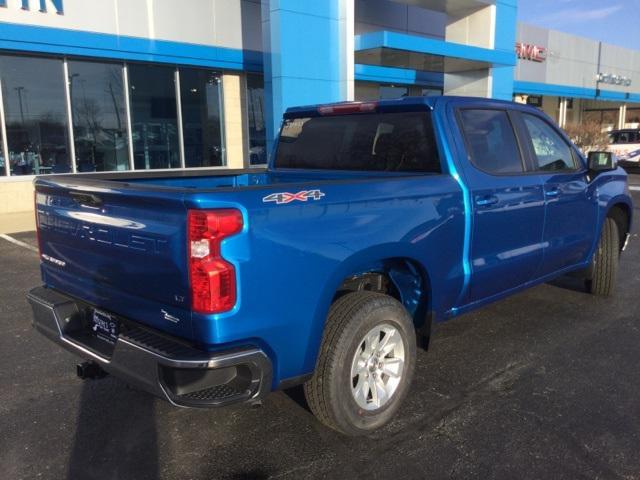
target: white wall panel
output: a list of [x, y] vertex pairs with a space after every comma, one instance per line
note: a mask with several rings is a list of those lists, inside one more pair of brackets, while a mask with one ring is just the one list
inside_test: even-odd
[[[186, 1], [166, 0], [151, 0], [155, 38], [164, 39], [196, 44], [211, 44], [216, 41], [214, 26], [214, 3], [210, 0], [190, 0]], [[234, 8], [239, 2], [237, 1], [230, 2]]]
[[261, 50], [262, 40], [261, 27], [260, 4], [252, 1], [242, 0], [214, 0], [213, 25], [215, 25], [215, 33], [212, 41], [217, 45], [224, 46], [228, 48], [255, 50]]
[[601, 63], [600, 72], [622, 76], [629, 77], [632, 81], [631, 86], [605, 84], [601, 84], [601, 88], [614, 91], [636, 91], [640, 90], [640, 69], [638, 71], [635, 59], [638, 53], [622, 47], [606, 44], [602, 44]]
[[[546, 78], [547, 70], [547, 59], [543, 62], [537, 62], [529, 60], [518, 60], [515, 71], [515, 80], [520, 80], [532, 82], [544, 83]], [[549, 30], [532, 25], [522, 24], [518, 24], [516, 36], [516, 41], [519, 42], [545, 48], [548, 55]]]
[[[516, 69], [516, 80], [588, 88], [622, 92], [637, 92], [640, 88], [640, 52], [608, 44], [602, 44], [599, 59], [599, 41], [525, 24], [518, 24], [517, 41], [547, 48], [545, 62], [536, 62], [520, 59]], [[595, 85], [598, 72], [628, 77], [633, 82], [628, 86], [602, 83]]]
[[48, 13], [39, 12], [39, 0], [31, 0], [31, 10], [27, 11], [21, 9], [21, 0], [7, 0], [7, 8], [0, 8], [0, 22], [8, 22], [20, 24], [144, 38], [156, 39], [237, 49], [261, 50], [261, 24], [259, 0], [75, 0], [64, 0], [64, 14], [57, 14], [52, 3], [48, 3]]
[[467, 96], [486, 97], [490, 97], [491, 85], [491, 79], [487, 73], [487, 69], [482, 69], [478, 70], [457, 73], [444, 75], [444, 95]]
[[449, 17], [446, 29], [446, 40], [451, 42], [480, 47], [485, 48], [493, 48], [494, 30], [495, 6], [491, 5], [479, 9], [473, 12], [467, 13], [459, 17]]
[[[147, 0], [115, 0], [117, 12], [117, 28], [115, 32], [120, 35], [147, 38], [153, 38], [151, 30], [147, 6]], [[89, 5], [95, 2], [95, 0], [78, 0], [83, 3]], [[92, 31], [80, 25], [75, 29]], [[70, 11], [72, 6], [67, 7], [65, 1], [65, 10]], [[107, 33], [115, 33], [113, 32], [104, 32]]]
[[[82, 30], [105, 33], [115, 33], [117, 26], [115, 0], [64, 0], [64, 15], [58, 15], [52, 3], [48, 1], [46, 14], [39, 11], [39, 0], [30, 0], [30, 10], [22, 10], [22, 0], [7, 0], [7, 8], [0, 8], [0, 21], [38, 26], [53, 27], [75, 30]], [[139, 4], [144, 7], [145, 0], [126, 0], [132, 4]]]

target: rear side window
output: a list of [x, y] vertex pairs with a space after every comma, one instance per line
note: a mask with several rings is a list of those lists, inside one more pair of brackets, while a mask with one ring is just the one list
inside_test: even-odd
[[523, 172], [523, 165], [520, 152], [512, 125], [506, 111], [502, 110], [465, 109], [460, 112], [463, 129], [472, 160], [476, 167], [490, 174], [515, 174]]
[[640, 132], [634, 131], [617, 131], [609, 134], [610, 143], [615, 144], [640, 143]]
[[440, 172], [440, 163], [429, 112], [411, 112], [407, 113], [381, 113], [312, 117], [286, 119], [283, 125], [276, 155], [275, 167], [282, 168], [326, 169], [372, 171], [419, 172]]
[[571, 147], [567, 143], [554, 128], [542, 119], [536, 116], [524, 113], [523, 117], [524, 123], [528, 131], [537, 163], [537, 168], [542, 171], [551, 171], [574, 170], [576, 167]]

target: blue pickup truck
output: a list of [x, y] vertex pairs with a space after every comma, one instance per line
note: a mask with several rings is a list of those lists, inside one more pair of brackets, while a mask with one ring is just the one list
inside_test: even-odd
[[619, 256], [628, 241], [633, 209], [625, 174], [608, 152], [594, 152], [586, 159], [559, 128], [539, 110], [518, 104], [477, 98], [437, 97], [299, 107], [286, 111], [272, 161], [266, 169], [138, 172], [37, 177], [35, 203], [43, 285], [28, 292], [35, 327], [47, 337], [86, 360], [77, 367], [80, 377], [97, 377], [107, 372], [181, 407], [205, 407], [259, 401], [270, 391], [303, 384], [310, 410], [325, 424], [348, 435], [366, 434], [389, 421], [407, 394], [416, 365], [416, 347], [427, 347], [432, 325], [572, 271], [584, 278], [586, 291], [605, 296], [613, 293]]

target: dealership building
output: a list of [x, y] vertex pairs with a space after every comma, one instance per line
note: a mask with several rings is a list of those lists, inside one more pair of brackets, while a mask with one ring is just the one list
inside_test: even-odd
[[594, 121], [604, 129], [639, 126], [640, 118], [640, 52], [516, 22], [517, 0], [100, 0], [0, 0], [0, 218], [17, 218], [32, 209], [32, 181], [35, 175], [69, 173], [163, 169], [238, 168], [265, 164], [283, 112], [289, 106], [328, 102], [436, 95], [470, 95], [519, 101], [540, 107], [563, 126]]

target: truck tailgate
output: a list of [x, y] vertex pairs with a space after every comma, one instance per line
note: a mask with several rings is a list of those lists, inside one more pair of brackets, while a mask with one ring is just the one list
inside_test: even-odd
[[165, 191], [120, 183], [101, 187], [90, 183], [84, 186], [81, 179], [72, 182], [52, 179], [36, 179], [36, 214], [39, 234], [43, 279], [46, 284], [108, 311], [185, 338], [192, 338], [192, 332], [186, 248], [186, 212], [181, 191]]

